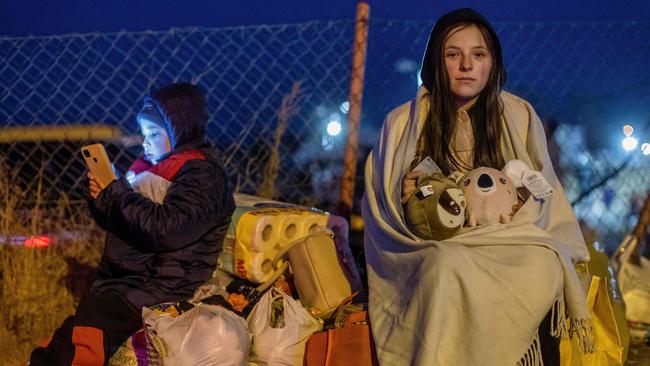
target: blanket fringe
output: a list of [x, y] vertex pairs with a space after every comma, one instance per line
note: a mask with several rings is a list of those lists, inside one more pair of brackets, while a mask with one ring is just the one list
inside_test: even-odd
[[541, 349], [539, 335], [536, 333], [531, 342], [531, 344], [525, 354], [517, 364], [517, 366], [543, 366], [543, 362], [541, 353]]
[[593, 353], [595, 349], [594, 334], [593, 324], [591, 319], [570, 319], [570, 329], [569, 333], [571, 338], [573, 335], [577, 335], [580, 349], [582, 353]]
[[572, 339], [574, 335], [577, 335], [580, 349], [582, 353], [594, 353], [594, 333], [593, 324], [591, 319], [581, 319], [567, 318], [565, 303], [564, 299], [560, 298], [553, 304], [552, 311], [551, 334], [555, 338], [567, 336]]
[[552, 337], [559, 338], [566, 334], [567, 329], [566, 314], [565, 302], [562, 296], [553, 304], [551, 315], [551, 328], [550, 333]]

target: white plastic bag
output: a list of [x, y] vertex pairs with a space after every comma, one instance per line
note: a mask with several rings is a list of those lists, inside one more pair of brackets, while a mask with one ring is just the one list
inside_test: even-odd
[[[306, 342], [310, 335], [322, 329], [322, 324], [307, 311], [302, 306], [299, 302], [279, 289], [274, 287], [264, 294], [251, 313], [248, 319], [249, 326], [253, 334], [253, 340], [251, 356], [251, 361], [259, 365], [302, 365]], [[273, 302], [281, 298], [281, 309], [273, 309]], [[273, 319], [278, 320], [273, 325]]]
[[200, 302], [205, 299], [217, 295], [221, 295], [224, 299], [228, 299], [229, 294], [227, 291], [227, 287], [233, 280], [232, 276], [226, 272], [217, 269], [213, 274], [212, 278], [200, 286], [196, 289], [193, 296], [189, 301], [191, 303], [196, 303]]
[[147, 327], [151, 331], [162, 340], [164, 349], [158, 349], [164, 366], [172, 366], [247, 365], [251, 339], [251, 334], [244, 319], [232, 312], [220, 306], [199, 303], [193, 308], [175, 317], [170, 314], [161, 313], [147, 308], [143, 308], [143, 318]]
[[640, 324], [650, 324], [650, 260], [642, 256], [638, 265], [630, 263], [629, 259], [635, 248], [639, 243], [634, 235], [630, 235], [625, 237], [619, 248], [614, 255], [614, 263], [618, 266], [617, 275], [618, 282], [626, 307], [626, 317], [628, 320], [639, 324], [639, 329], [636, 327], [630, 329], [632, 336], [642, 336], [649, 328]]

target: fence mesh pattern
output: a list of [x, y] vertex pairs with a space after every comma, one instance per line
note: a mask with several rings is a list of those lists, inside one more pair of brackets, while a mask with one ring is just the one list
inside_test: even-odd
[[[134, 117], [147, 93], [172, 81], [191, 81], [197, 83], [206, 91], [210, 114], [207, 137], [224, 151], [232, 180], [239, 190], [255, 193], [262, 181], [278, 122], [285, 121], [286, 126], [278, 148], [282, 158], [276, 182], [278, 197], [289, 201], [318, 204], [310, 182], [309, 159], [320, 153], [311, 146], [320, 146], [327, 105], [339, 105], [346, 99], [353, 30], [353, 21], [327, 23], [212, 29], [175, 29], [165, 32], [129, 32], [0, 39], [1, 58], [0, 79], [3, 85], [0, 119], [5, 127], [22, 127], [18, 132], [30, 135], [14, 143], [8, 134], [2, 143], [11, 167], [20, 171], [19, 181], [28, 189], [35, 185], [34, 175], [41, 169], [45, 169], [43, 194], [50, 199], [62, 193], [78, 197], [84, 166], [78, 151], [79, 147], [100, 137], [96, 135], [62, 141], [41, 138], [39, 134], [23, 127], [108, 125], [119, 130], [106, 133], [109, 154], [122, 172], [139, 153], [137, 138], [138, 128]], [[295, 108], [282, 109], [282, 100], [291, 96]]]
[[[235, 27], [215, 29], [188, 28], [157, 32], [132, 32], [77, 34], [42, 37], [0, 37], [0, 122], [4, 128], [0, 134], [3, 168], [8, 170], [28, 202], [37, 188], [45, 200], [55, 200], [62, 195], [78, 200], [85, 170], [78, 147], [91, 142], [104, 142], [119, 171], [123, 171], [139, 153], [135, 115], [146, 93], [173, 81], [191, 81], [199, 84], [207, 93], [210, 114], [208, 138], [224, 151], [231, 181], [238, 191], [258, 194], [261, 189], [279, 199], [331, 209], [338, 198], [350, 76], [354, 24], [353, 20], [282, 25]], [[552, 135], [552, 155], [558, 155], [556, 167], [579, 218], [595, 229], [610, 251], [634, 225], [639, 207], [650, 186], [648, 174], [649, 157], [642, 154], [639, 147], [650, 138], [650, 75], [644, 67], [650, 57], [649, 22], [544, 23], [494, 23], [503, 45], [506, 65], [509, 71], [507, 89], [529, 100], [543, 119], [555, 122], [559, 126]], [[421, 59], [433, 22], [371, 20], [361, 123], [359, 158], [360, 164], [376, 140], [386, 112], [415, 96]], [[633, 124], [640, 145], [629, 154], [621, 150], [622, 124]], [[341, 122], [343, 134], [332, 136], [326, 132], [329, 122]], [[357, 169], [357, 193], [362, 191], [362, 169]]]

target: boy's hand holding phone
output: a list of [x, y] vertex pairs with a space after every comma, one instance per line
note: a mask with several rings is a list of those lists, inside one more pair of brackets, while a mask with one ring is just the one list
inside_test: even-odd
[[100, 192], [109, 185], [111, 181], [107, 182], [102, 182], [89, 171], [87, 175], [87, 176], [89, 180], [89, 191], [92, 198], [95, 199], [97, 198]]
[[102, 144], [95, 144], [82, 147], [81, 152], [89, 171], [87, 175], [89, 182], [89, 188], [90, 194], [93, 199], [96, 199], [101, 191], [109, 185], [113, 180], [118, 179], [113, 166]]

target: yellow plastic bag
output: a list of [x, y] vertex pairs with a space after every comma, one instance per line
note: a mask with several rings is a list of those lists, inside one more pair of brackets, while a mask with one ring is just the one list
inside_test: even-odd
[[602, 278], [598, 276], [592, 276], [587, 297], [587, 302], [593, 322], [594, 329], [595, 353], [584, 354], [580, 351], [577, 337], [570, 338], [563, 338], [560, 343], [560, 347], [561, 365], [572, 366], [622, 366], [624, 363], [624, 340], [619, 331], [616, 325], [616, 321], [614, 312], [607, 288], [606, 281]]
[[624, 348], [623, 355], [623, 363], [626, 362], [629, 349], [630, 333], [626, 316], [626, 304], [621, 293], [621, 289], [613, 267], [616, 263], [611, 261], [602, 248], [601, 244], [594, 240], [585, 239], [591, 260], [584, 265], [587, 275], [594, 275], [600, 277], [606, 284], [614, 315], [616, 325], [621, 342], [621, 344]]

